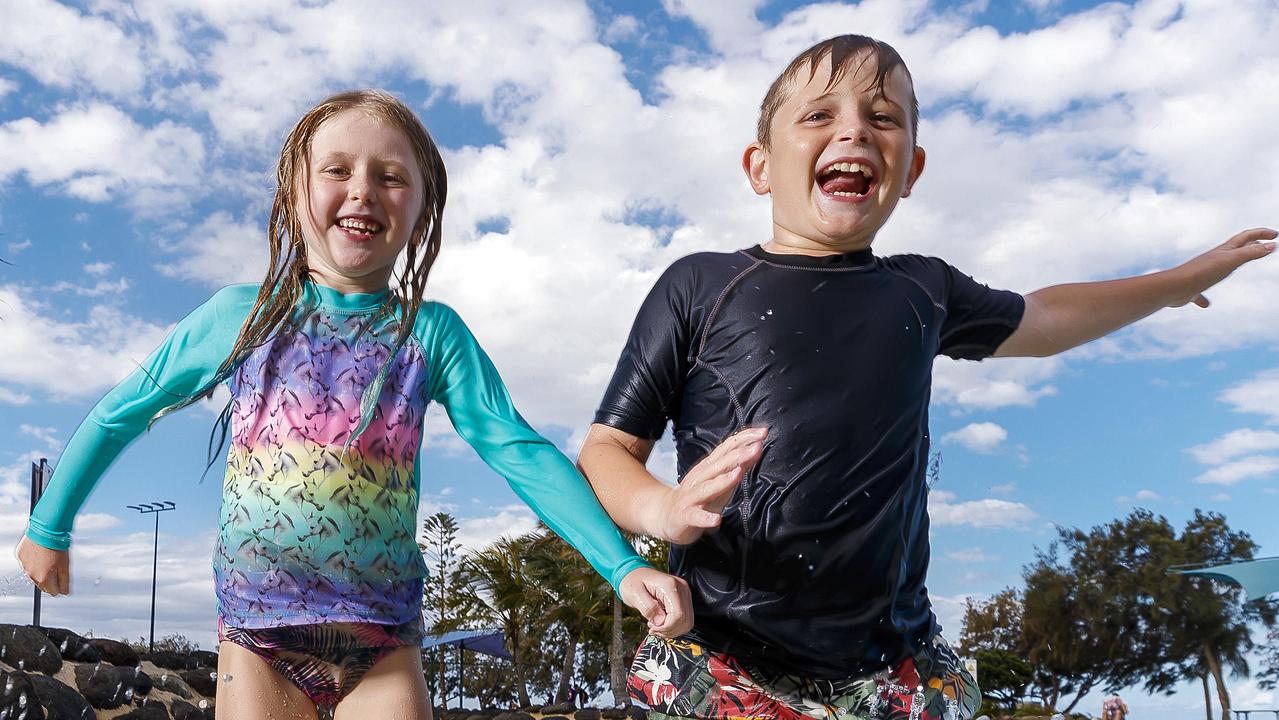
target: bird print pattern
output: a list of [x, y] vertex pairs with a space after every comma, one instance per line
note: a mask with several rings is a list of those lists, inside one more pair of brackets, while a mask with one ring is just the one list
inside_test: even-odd
[[390, 366], [371, 424], [344, 450], [350, 436], [360, 424], [360, 398], [394, 348], [399, 320], [384, 314], [339, 312], [320, 306], [255, 350], [231, 377], [230, 446], [214, 569], [220, 614], [228, 626], [260, 628], [315, 622], [369, 621], [399, 625], [417, 618], [426, 567], [413, 538], [419, 487], [414, 471], [429, 394], [427, 360], [413, 340], [402, 345]]

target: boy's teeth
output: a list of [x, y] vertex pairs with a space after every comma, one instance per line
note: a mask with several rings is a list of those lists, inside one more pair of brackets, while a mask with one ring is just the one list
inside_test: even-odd
[[856, 163], [843, 162], [836, 163], [827, 168], [827, 172], [849, 172], [847, 173], [859, 172], [869, 177], [873, 175], [870, 167], [860, 163]]

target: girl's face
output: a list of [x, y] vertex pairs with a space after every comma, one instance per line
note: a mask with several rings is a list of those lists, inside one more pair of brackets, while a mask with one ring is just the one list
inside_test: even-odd
[[359, 109], [349, 109], [332, 116], [318, 127], [311, 141], [309, 163], [303, 170], [304, 190], [297, 200], [309, 270], [315, 281], [345, 293], [380, 291], [387, 287], [395, 260], [417, 230], [423, 206], [424, 182], [408, 139], [395, 127]]

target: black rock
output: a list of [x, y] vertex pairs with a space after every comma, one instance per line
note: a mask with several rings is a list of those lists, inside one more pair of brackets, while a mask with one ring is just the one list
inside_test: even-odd
[[627, 707], [625, 711], [625, 716], [633, 720], [648, 720], [648, 710], [641, 707], [632, 705]]
[[544, 715], [542, 720], [569, 720], [569, 718], [563, 715]]
[[162, 705], [158, 703], [148, 703], [146, 705], [136, 708], [125, 714], [117, 716], [116, 720], [171, 720], [171, 717], [167, 709]]
[[607, 708], [600, 711], [601, 717], [607, 720], [623, 720], [626, 716], [625, 709], [618, 707]]
[[100, 654], [90, 643], [87, 639], [68, 629], [60, 628], [39, 627], [34, 628], [43, 634], [58, 647], [62, 659], [70, 661], [96, 663], [102, 660]]
[[154, 685], [153, 681], [149, 674], [142, 670], [142, 666], [138, 665], [131, 669], [122, 667], [118, 668], [119, 675], [126, 685], [133, 690], [132, 697], [145, 697], [150, 693]]
[[[132, 696], [132, 687], [126, 684], [120, 668], [103, 663], [92, 665], [77, 665], [75, 671], [76, 688], [89, 704], [98, 709], [114, 709], [128, 702]], [[132, 675], [131, 671], [126, 670], [123, 672]]]
[[104, 638], [93, 638], [88, 641], [100, 654], [103, 661], [113, 665], [133, 667], [139, 665], [140, 659], [137, 652], [127, 644], [117, 641]]
[[541, 708], [542, 715], [572, 715], [576, 709], [575, 705], [568, 703], [559, 703], [561, 704], [547, 705]]
[[173, 700], [171, 708], [173, 720], [214, 720], [215, 715], [213, 707], [209, 706], [202, 709], [181, 700]]
[[30, 675], [21, 671], [8, 672], [0, 671], [0, 718], [16, 718], [25, 714], [25, 720], [45, 720], [45, 714]]
[[163, 672], [157, 677], [151, 678], [155, 688], [175, 694], [184, 699], [190, 699], [194, 693], [177, 672]]
[[575, 720], [601, 720], [602, 714], [600, 710], [595, 708], [580, 708], [574, 714]]
[[195, 692], [210, 698], [216, 696], [216, 673], [207, 669], [198, 669], [196, 670], [182, 671], [178, 674], [185, 683]]
[[31, 627], [6, 624], [0, 624], [0, 660], [24, 672], [38, 672], [52, 675], [61, 668], [62, 660], [58, 647], [43, 634]]
[[521, 711], [517, 712], [513, 712], [501, 713], [495, 716], [492, 720], [534, 720], [533, 716], [526, 712]]
[[46, 720], [96, 720], [96, 713], [80, 694], [60, 681], [46, 676], [37, 674], [30, 677], [40, 702], [46, 712]]

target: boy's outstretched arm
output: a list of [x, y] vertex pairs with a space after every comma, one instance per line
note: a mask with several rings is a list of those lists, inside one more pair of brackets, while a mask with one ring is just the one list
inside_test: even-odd
[[1171, 269], [1146, 275], [1115, 280], [1050, 286], [1025, 296], [1025, 311], [1020, 325], [995, 352], [996, 357], [1030, 356], [1043, 357], [1059, 353], [1103, 336], [1145, 317], [1164, 307], [1175, 307], [1191, 302], [1205, 308], [1209, 303], [1203, 293], [1244, 264], [1270, 254], [1275, 248], [1276, 231], [1263, 227], [1240, 232], [1221, 245]]
[[691, 544], [707, 531], [719, 525], [723, 508], [727, 505], [745, 472], [759, 460], [767, 433], [766, 428], [747, 428], [727, 438], [688, 472], [678, 485], [672, 487], [654, 477], [644, 466], [656, 441], [638, 437], [609, 426], [597, 423], [592, 425], [578, 458], [578, 465], [610, 517], [623, 529], [680, 544]]

